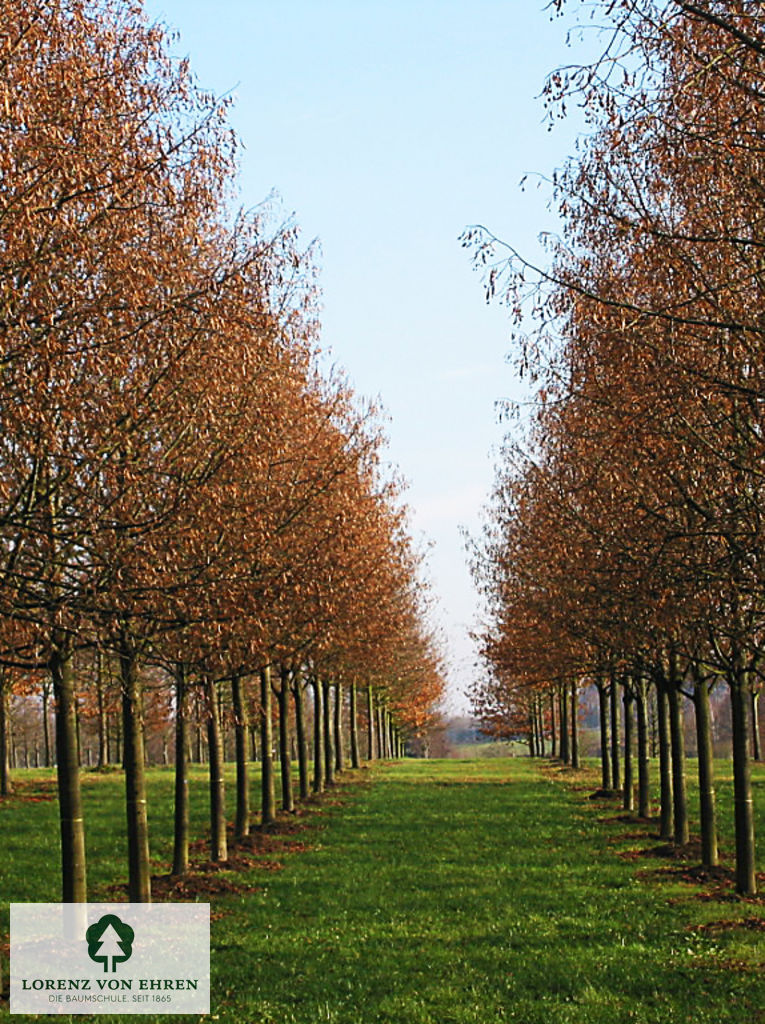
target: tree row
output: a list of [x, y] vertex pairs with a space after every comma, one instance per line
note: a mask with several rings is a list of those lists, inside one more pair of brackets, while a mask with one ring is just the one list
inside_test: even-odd
[[765, 467], [765, 279], [763, 259], [765, 17], [757, 5], [733, 1], [660, 4], [642, 1], [595, 5], [609, 42], [595, 63], [553, 74], [546, 92], [552, 110], [574, 97], [587, 113], [590, 134], [553, 183], [564, 231], [551, 245], [550, 266], [537, 271], [483, 230], [473, 230], [468, 239], [486, 270], [489, 292], [501, 292], [520, 314], [537, 318], [533, 329], [519, 330], [519, 359], [536, 386], [536, 408], [525, 435], [506, 444], [483, 541], [475, 547], [475, 572], [489, 609], [481, 640], [491, 674], [476, 690], [477, 707], [492, 718], [518, 702], [535, 715], [553, 691], [567, 694], [569, 729], [576, 720], [576, 692], [594, 684], [601, 696], [604, 789], [621, 781], [606, 765], [606, 725], [624, 711], [625, 799], [632, 801], [632, 732], [637, 733], [640, 812], [647, 800], [646, 713], [654, 700], [659, 724], [662, 830], [680, 845], [687, 841], [682, 714], [685, 697], [693, 703], [696, 722], [704, 862], [717, 862], [717, 828], [709, 712], [710, 691], [727, 684], [732, 720], [737, 889], [748, 894], [757, 889], [750, 761], [755, 748], [757, 699], [762, 687], [765, 563], [762, 544], [763, 474]]
[[395, 482], [384, 467], [379, 413], [356, 399], [341, 374], [320, 372], [316, 275], [311, 252], [301, 249], [294, 224], [282, 221], [274, 202], [245, 213], [234, 208], [237, 140], [227, 123], [226, 105], [198, 88], [186, 64], [171, 58], [165, 31], [146, 22], [140, 3], [13, 0], [4, 8], [0, 129], [0, 654], [4, 690], [50, 678], [53, 692], [64, 902], [83, 901], [87, 892], [77, 721], [81, 704], [98, 684], [73, 670], [84, 651], [109, 661], [119, 678], [122, 758], [125, 769], [129, 888], [133, 901], [151, 898], [143, 717], [145, 679], [159, 672], [174, 681], [170, 705], [176, 728], [176, 838], [183, 840], [189, 699], [204, 701], [209, 753], [214, 842], [225, 857], [218, 690], [230, 685], [237, 730], [250, 712], [261, 722], [263, 757], [270, 757], [271, 699], [313, 687], [317, 722], [333, 688], [337, 715], [345, 708], [340, 688], [363, 687], [383, 714], [380, 734], [394, 753], [404, 732], [421, 730], [443, 687], [438, 649], [427, 621], [427, 595]]

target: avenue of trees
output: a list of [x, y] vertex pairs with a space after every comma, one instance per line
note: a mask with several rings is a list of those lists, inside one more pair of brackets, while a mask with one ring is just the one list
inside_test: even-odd
[[[502, 295], [519, 314], [537, 318], [519, 339], [519, 363], [535, 384], [536, 410], [524, 442], [508, 442], [499, 468], [484, 537], [473, 549], [474, 573], [489, 610], [480, 640], [488, 671], [474, 692], [475, 709], [489, 729], [530, 731], [534, 752], [553, 724], [563, 758], [577, 763], [577, 710], [580, 691], [594, 685], [600, 696], [603, 789], [623, 791], [624, 806], [648, 814], [647, 715], [657, 716], [662, 835], [680, 846], [688, 840], [682, 719], [687, 700], [693, 707], [697, 739], [703, 862], [717, 865], [717, 827], [710, 722], [710, 692], [727, 688], [732, 726], [737, 890], [748, 895], [757, 890], [750, 759], [761, 757], [757, 707], [765, 673], [765, 548], [763, 544], [765, 425], [765, 10], [747, 0], [619, 0], [586, 4], [607, 40], [597, 62], [553, 74], [546, 90], [552, 116], [567, 102], [580, 102], [589, 120], [588, 138], [553, 183], [564, 230], [551, 245], [549, 269], [538, 270], [481, 227], [465, 237], [486, 271], [488, 293]], [[623, 762], [617, 743], [624, 732]]]
[[401, 755], [405, 739], [422, 733], [443, 690], [440, 657], [427, 621], [428, 598], [397, 490], [382, 468], [380, 415], [357, 400], [343, 378], [319, 373], [317, 291], [312, 257], [272, 203], [249, 213], [234, 211], [236, 140], [227, 123], [226, 104], [198, 89], [185, 63], [170, 58], [165, 30], [147, 23], [140, 3], [113, 0], [6, 0], [0, 35], [0, 788], [11, 791], [6, 711], [11, 701], [39, 702], [47, 762], [57, 763], [64, 902], [88, 898], [81, 779], [83, 721], [98, 722], [98, 759], [120, 758], [125, 769], [130, 899], [151, 899], [144, 716], [173, 729], [164, 752], [176, 760], [175, 873], [188, 871], [188, 751], [204, 752], [210, 768], [211, 858], [227, 860], [222, 727], [233, 733], [237, 772], [236, 837], [250, 829], [248, 764], [255, 748], [262, 762], [261, 822], [276, 815], [274, 756], [281, 760], [281, 806], [294, 808], [291, 755], [296, 755], [300, 796], [332, 784], [335, 771], [366, 757]]

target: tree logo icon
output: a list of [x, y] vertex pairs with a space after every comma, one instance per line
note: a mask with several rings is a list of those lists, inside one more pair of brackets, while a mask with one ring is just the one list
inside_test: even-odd
[[134, 930], [115, 915], [111, 914], [106, 914], [88, 928], [86, 932], [86, 939], [88, 946], [88, 955], [95, 963], [104, 963], [104, 972], [115, 971], [117, 963], [128, 961], [132, 955], [132, 945], [134, 938]]

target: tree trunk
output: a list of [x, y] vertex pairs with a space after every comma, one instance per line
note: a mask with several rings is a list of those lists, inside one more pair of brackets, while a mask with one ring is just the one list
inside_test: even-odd
[[648, 689], [648, 720], [650, 744], [650, 758], [656, 758], [658, 754], [658, 729], [657, 696], [656, 687], [649, 684]]
[[334, 774], [335, 768], [335, 761], [333, 741], [333, 728], [331, 698], [331, 685], [329, 681], [322, 680], [323, 699], [322, 703], [323, 721], [324, 761], [324, 781], [326, 786], [334, 785], [335, 778]]
[[235, 736], [236, 794], [235, 839], [240, 840], [250, 834], [250, 788], [248, 751], [249, 729], [249, 720], [245, 688], [241, 675], [236, 672], [232, 677], [232, 707], [234, 719]]
[[611, 729], [611, 770], [612, 784], [614, 791], [618, 792], [621, 788], [620, 757], [620, 730], [619, 715], [620, 703], [617, 677], [616, 672], [612, 670], [611, 674], [610, 695]]
[[342, 772], [345, 767], [345, 757], [343, 731], [343, 708], [344, 696], [342, 683], [339, 680], [335, 685], [334, 724], [335, 764], [335, 768], [337, 772]]
[[568, 722], [568, 701], [564, 684], [559, 689], [560, 732], [560, 757], [563, 764], [568, 765], [570, 762], [569, 729]]
[[611, 768], [608, 741], [608, 689], [603, 680], [599, 679], [596, 684], [598, 693], [599, 703], [600, 756], [601, 760], [601, 788], [606, 792], [611, 791]]
[[[77, 700], [75, 699], [74, 711], [75, 719], [75, 733], [77, 752], [77, 758], [78, 766], [82, 768], [82, 755], [81, 730], [80, 709]], [[16, 766], [16, 753], [14, 748], [13, 759], [15, 768]]]
[[381, 702], [378, 699], [377, 706], [377, 741], [378, 757], [383, 761], [386, 757], [385, 741], [384, 730], [384, 710]]
[[274, 768], [273, 763], [273, 737], [272, 730], [271, 697], [272, 693], [270, 667], [266, 666], [260, 670], [260, 695], [261, 711], [260, 715], [261, 735], [261, 824], [267, 825], [273, 822], [276, 816]]
[[296, 736], [300, 799], [305, 800], [309, 795], [308, 749], [305, 722], [305, 713], [303, 696], [303, 684], [300, 674], [297, 670], [293, 675], [292, 686], [293, 701], [295, 716], [295, 728]]
[[121, 713], [117, 712], [114, 717], [114, 763], [118, 765], [122, 764], [122, 724]]
[[324, 789], [324, 770], [323, 765], [324, 761], [323, 744], [323, 690], [322, 685], [318, 677], [314, 676], [312, 680], [312, 684], [314, 699], [314, 760], [313, 791], [320, 794]]
[[280, 670], [280, 685], [278, 690], [279, 736], [280, 771], [282, 799], [282, 809], [286, 812], [290, 813], [294, 812], [294, 804], [289, 737], [289, 710], [290, 672], [283, 665]]
[[697, 762], [699, 786], [700, 822], [702, 853], [702, 862], [704, 866], [713, 867], [718, 865], [718, 851], [716, 809], [716, 799], [713, 769], [713, 751], [709, 687], [697, 665], [692, 664], [694, 684], [693, 699], [694, 704], [697, 747]]
[[755, 839], [752, 796], [751, 767], [749, 756], [750, 740], [750, 684], [745, 672], [737, 664], [729, 675], [733, 734], [733, 759], [736, 859], [736, 891], [743, 895], [754, 895], [756, 891], [755, 856]]
[[10, 695], [4, 674], [0, 668], [0, 796], [10, 796], [13, 790], [10, 775], [10, 763], [8, 737], [8, 708]]
[[71, 653], [55, 644], [49, 661], [56, 707], [56, 748], [60, 825], [62, 882], [62, 903], [87, 902], [85, 837], [76, 733], [75, 694], [71, 666]]
[[50, 680], [45, 679], [42, 684], [42, 718], [44, 753], [44, 765], [47, 769], [52, 764], [49, 715], [50, 711], [49, 707], [50, 699]]
[[218, 699], [218, 689], [213, 679], [208, 676], [205, 680], [205, 690], [207, 702], [207, 723], [210, 799], [211, 851], [211, 861], [216, 862], [224, 862], [228, 860], [225, 802], [225, 790], [223, 744], [223, 738], [220, 726], [220, 707]]
[[633, 719], [632, 707], [633, 697], [629, 681], [625, 681], [623, 692], [624, 714], [624, 770], [623, 809], [630, 812], [634, 810], [634, 781], [632, 747]]
[[367, 733], [368, 747], [368, 760], [373, 761], [375, 757], [375, 706], [372, 685], [367, 685], [367, 703], [368, 725]]
[[351, 755], [351, 764], [352, 768], [357, 769], [361, 767], [359, 749], [358, 728], [357, 713], [358, 715], [357, 702], [357, 692], [355, 680], [351, 682], [350, 693], [350, 733]]
[[669, 712], [672, 772], [672, 782], [674, 817], [673, 841], [676, 846], [685, 846], [689, 839], [689, 830], [685, 776], [685, 762], [684, 735], [681, 696], [677, 670], [676, 657], [672, 651], [669, 658], [669, 671], [667, 693]]
[[577, 770], [580, 766], [579, 753], [578, 701], [578, 688], [577, 684], [574, 680], [571, 684], [570, 697], [571, 695], [571, 767]]
[[195, 763], [201, 765], [203, 762], [202, 735], [201, 723], [197, 720], [195, 726]]
[[187, 873], [189, 865], [189, 802], [188, 779], [188, 687], [186, 667], [180, 663], [176, 666], [175, 681], [176, 687], [175, 730], [175, 782], [173, 875], [183, 875]]
[[672, 840], [674, 827], [674, 816], [672, 786], [672, 769], [669, 712], [669, 705], [667, 695], [667, 681], [662, 671], [656, 679], [657, 725], [659, 753], [660, 793], [660, 838], [667, 841]]
[[550, 705], [551, 738], [551, 756], [554, 760], [557, 756], [556, 723], [555, 698], [553, 691], [550, 691], [549, 697]]
[[[98, 766], [103, 769], [108, 761], [108, 728], [106, 703], [103, 680], [103, 651], [99, 648], [96, 652], [96, 688], [98, 723]], [[44, 691], [43, 700], [43, 718], [47, 718], [47, 696]], [[46, 735], [46, 747], [47, 745], [47, 733]]]
[[127, 635], [123, 634], [120, 639], [119, 655], [122, 696], [123, 742], [123, 758], [125, 774], [129, 877], [128, 887], [130, 903], [151, 903], [151, 884], [145, 767], [145, 754], [143, 720], [143, 701], [135, 648]]
[[221, 763], [225, 765], [226, 757], [226, 746], [227, 736], [226, 719], [224, 711], [223, 694], [221, 687], [216, 686], [216, 690], [218, 709], [218, 722], [220, 733], [220, 739]]
[[546, 756], [547, 752], [546, 746], [547, 742], [548, 731], [546, 727], [545, 716], [545, 703], [544, 696], [542, 693], [538, 699], [538, 711], [540, 727], [540, 734], [542, 738], [542, 752], [543, 756]]
[[759, 718], [759, 711], [758, 706], [760, 693], [759, 689], [752, 689], [751, 696], [751, 716], [752, 746], [752, 753], [753, 759], [757, 762], [762, 761], [762, 751]]
[[527, 739], [529, 750], [529, 757], [533, 759], [536, 755], [536, 751], [534, 729], [534, 722], [533, 713], [530, 713], [528, 719], [528, 735]]
[[641, 676], [634, 681], [637, 718], [637, 749], [638, 771], [638, 814], [645, 819], [650, 816], [650, 787], [648, 733], [647, 702], [647, 688], [645, 679]]

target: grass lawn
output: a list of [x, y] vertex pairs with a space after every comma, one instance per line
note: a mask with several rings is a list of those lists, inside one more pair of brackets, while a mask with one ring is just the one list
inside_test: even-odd
[[[705, 889], [677, 864], [644, 853], [657, 845], [651, 825], [618, 821], [618, 804], [587, 800], [597, 778], [592, 765], [580, 773], [564, 772], [520, 758], [466, 761], [406, 761], [362, 773], [292, 825], [254, 845], [232, 873], [205, 873], [203, 880], [228, 882], [214, 898], [212, 1019], [245, 1024], [475, 1024], [516, 1020], [522, 1024], [615, 1024], [624, 1020], [649, 1024], [754, 1024], [765, 1020], [765, 902], [733, 899], [723, 877]], [[8, 900], [57, 900], [56, 803], [10, 800], [0, 804], [0, 887], [6, 929]], [[106, 898], [109, 885], [122, 880], [121, 776], [89, 777], [86, 789], [92, 898]], [[151, 772], [153, 836], [170, 828], [172, 777], [168, 771]], [[200, 836], [205, 824], [202, 778], [195, 785], [194, 825]], [[762, 794], [765, 772], [757, 771], [761, 850], [765, 843]], [[151, 850], [167, 871], [168, 840]], [[39, 789], [43, 772], [34, 772], [25, 781]], [[205, 900], [203, 886], [188, 895]], [[727, 817], [725, 792], [719, 801]]]

